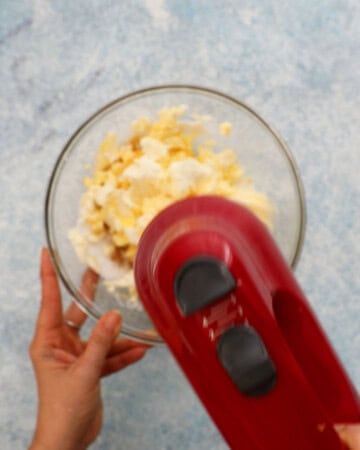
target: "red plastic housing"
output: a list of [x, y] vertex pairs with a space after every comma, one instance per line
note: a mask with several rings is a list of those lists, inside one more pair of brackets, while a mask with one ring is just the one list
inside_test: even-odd
[[[238, 450], [340, 450], [344, 448], [332, 426], [337, 423], [355, 423], [360, 421], [360, 407], [359, 398], [288, 266], [268, 231], [256, 217], [244, 207], [218, 197], [205, 196], [187, 199], [176, 203], [159, 214], [146, 229], [139, 244], [135, 267], [136, 284], [142, 303], [158, 331], [168, 346], [231, 449]], [[219, 360], [216, 347], [219, 336], [229, 327], [245, 323], [251, 325], [261, 338], [276, 367], [277, 375], [276, 385], [268, 394], [258, 397], [245, 396], [233, 382]], [[175, 297], [174, 281], [181, 266], [195, 256], [210, 256], [222, 261], [236, 280], [236, 289], [229, 294], [189, 316], [184, 316]]]

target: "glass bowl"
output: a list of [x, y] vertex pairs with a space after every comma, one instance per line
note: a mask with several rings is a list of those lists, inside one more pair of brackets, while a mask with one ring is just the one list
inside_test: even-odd
[[[45, 215], [46, 232], [48, 244], [56, 269], [69, 293], [80, 308], [96, 320], [109, 309], [119, 309], [123, 317], [122, 333], [131, 338], [151, 344], [163, 343], [143, 309], [130, 308], [126, 291], [122, 295], [109, 293], [99, 282], [94, 299], [88, 298], [80, 292], [81, 279], [86, 268], [78, 259], [68, 237], [68, 232], [77, 222], [80, 198], [85, 189], [83, 183], [84, 176], [88, 174], [86, 167], [94, 162], [99, 146], [107, 132], [114, 131], [120, 138], [129, 136], [130, 124], [141, 116], [153, 118], [162, 107], [187, 105], [189, 114], [197, 114], [214, 117], [206, 125], [207, 130], [215, 135], [220, 148], [226, 147], [232, 148], [237, 152], [240, 163], [252, 179], [257, 190], [266, 194], [276, 209], [273, 237], [290, 265], [294, 268], [299, 258], [304, 237], [305, 219], [304, 197], [301, 180], [293, 158], [285, 143], [274, 129], [253, 110], [240, 101], [213, 90], [193, 86], [171, 85], [143, 89], [120, 98], [103, 107], [82, 124], [69, 140], [62, 151], [55, 165], [49, 184], [46, 198]], [[227, 138], [218, 134], [218, 124], [225, 121], [232, 123], [232, 133]]]

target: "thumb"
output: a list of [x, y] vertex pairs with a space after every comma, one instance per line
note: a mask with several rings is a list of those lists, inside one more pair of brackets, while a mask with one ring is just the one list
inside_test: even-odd
[[94, 328], [91, 335], [84, 352], [78, 361], [78, 369], [86, 374], [88, 381], [96, 383], [101, 376], [103, 366], [105, 362], [108, 353], [113, 343], [121, 328], [121, 316], [116, 310], [107, 312], [103, 315]]

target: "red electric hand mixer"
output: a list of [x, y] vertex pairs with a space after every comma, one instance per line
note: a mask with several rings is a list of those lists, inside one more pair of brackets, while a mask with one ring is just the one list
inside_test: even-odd
[[217, 197], [206, 196], [191, 198], [175, 203], [156, 216], [145, 231], [139, 245], [135, 266], [136, 285], [144, 307], [231, 449], [236, 450], [340, 450], [344, 448], [332, 426], [337, 423], [354, 423], [360, 421], [360, 405], [358, 396], [329, 343], [292, 273], [268, 231], [253, 214], [240, 205]]

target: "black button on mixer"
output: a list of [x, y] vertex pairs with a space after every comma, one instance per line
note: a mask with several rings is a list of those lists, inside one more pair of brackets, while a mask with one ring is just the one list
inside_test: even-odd
[[223, 262], [212, 257], [202, 256], [193, 258], [185, 263], [178, 272], [175, 279], [174, 289], [176, 298], [181, 309], [185, 315], [189, 315], [197, 311], [229, 293], [235, 288], [236, 284], [235, 280], [226, 266]]
[[267, 394], [275, 385], [277, 376], [276, 369], [260, 337], [254, 328], [248, 325], [241, 325], [232, 327], [226, 330], [220, 337], [217, 344], [217, 350], [219, 359], [233, 381], [243, 394], [251, 396], [261, 396]]

